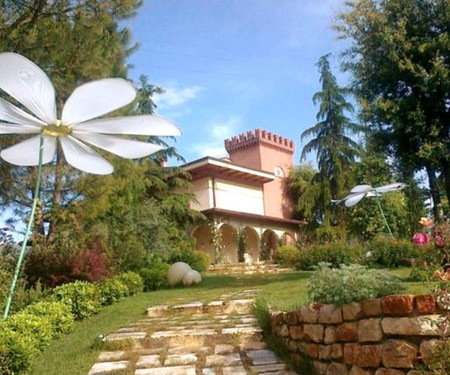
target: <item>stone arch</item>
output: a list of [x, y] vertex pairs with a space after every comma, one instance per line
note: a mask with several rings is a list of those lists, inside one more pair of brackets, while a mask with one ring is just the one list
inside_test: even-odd
[[266, 229], [268, 230], [265, 230], [262, 236], [262, 240], [267, 248], [268, 252], [267, 260], [272, 260], [276, 252], [276, 250], [278, 246], [278, 237], [274, 231], [270, 229]]
[[203, 251], [209, 255], [211, 264], [215, 262], [215, 257], [211, 229], [207, 224], [203, 224], [198, 226], [193, 230], [191, 235], [196, 241], [196, 249], [202, 251]]
[[219, 229], [221, 233], [222, 243], [222, 262], [227, 263], [238, 263], [237, 250], [237, 233], [236, 229], [232, 226], [228, 224], [222, 224]]
[[285, 245], [291, 246], [295, 246], [295, 237], [293, 233], [288, 231], [287, 231], [283, 233], [282, 240], [282, 244]]
[[249, 255], [251, 262], [256, 262], [260, 260], [260, 239], [258, 234], [256, 230], [253, 228], [246, 226], [244, 229], [244, 234], [246, 238], [246, 253]]

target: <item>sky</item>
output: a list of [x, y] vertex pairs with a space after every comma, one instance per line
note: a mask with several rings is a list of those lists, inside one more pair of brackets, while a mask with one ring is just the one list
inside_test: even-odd
[[[262, 128], [295, 141], [294, 163], [299, 165], [301, 150], [306, 141], [302, 143], [299, 137], [303, 131], [316, 123], [317, 106], [312, 103], [312, 95], [321, 89], [319, 72], [316, 64], [321, 56], [331, 53], [330, 61], [332, 70], [340, 85], [348, 84], [349, 76], [339, 71], [339, 54], [349, 43], [337, 40], [337, 33], [330, 28], [337, 10], [344, 8], [344, 0], [145, 0], [135, 17], [126, 21], [126, 25], [131, 29], [133, 40], [141, 46], [128, 60], [132, 67], [130, 74], [136, 81], [141, 74], [147, 75], [151, 83], [159, 86], [165, 90], [164, 94], [154, 98], [157, 104], [157, 114], [170, 119], [179, 125], [183, 132], [175, 144], [179, 152], [188, 162], [205, 156], [222, 157], [227, 156], [224, 146], [224, 139], [258, 128]], [[314, 161], [315, 155], [309, 155], [308, 160]]]

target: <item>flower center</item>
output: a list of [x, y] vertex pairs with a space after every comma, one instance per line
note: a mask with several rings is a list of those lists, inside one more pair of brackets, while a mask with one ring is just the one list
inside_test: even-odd
[[66, 136], [71, 134], [72, 133], [72, 129], [70, 126], [66, 126], [62, 124], [61, 120], [56, 120], [53, 124], [49, 124], [45, 125], [42, 129], [42, 133], [45, 135], [56, 136], [54, 137], [62, 136]]

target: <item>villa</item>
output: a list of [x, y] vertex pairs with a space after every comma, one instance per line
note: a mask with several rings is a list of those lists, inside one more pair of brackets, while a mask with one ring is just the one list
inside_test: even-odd
[[267, 254], [265, 258], [271, 258], [280, 244], [294, 244], [297, 238], [300, 221], [292, 219], [292, 204], [284, 192], [284, 179], [293, 165], [294, 141], [261, 129], [257, 129], [225, 140], [225, 148], [230, 156], [219, 159], [208, 156], [191, 162], [182, 167], [192, 175], [192, 192], [198, 201], [191, 204], [191, 208], [200, 211], [208, 217], [210, 223], [199, 225], [193, 229], [192, 235], [196, 240], [197, 249], [208, 253], [212, 263], [217, 262], [217, 245], [215, 239], [220, 236], [222, 262], [233, 263], [238, 262], [238, 240], [241, 235], [245, 240], [245, 261], [249, 263], [262, 260], [262, 254]]

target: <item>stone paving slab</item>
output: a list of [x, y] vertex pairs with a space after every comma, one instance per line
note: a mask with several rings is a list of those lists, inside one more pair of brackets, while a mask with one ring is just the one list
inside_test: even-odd
[[108, 341], [131, 339], [137, 343], [132, 349], [101, 353], [88, 375], [104, 375], [124, 371], [131, 375], [295, 375], [294, 371], [288, 371], [285, 364], [278, 359], [273, 352], [267, 349], [266, 344], [262, 339], [262, 329], [258, 326], [256, 317], [250, 313], [254, 302], [253, 298], [259, 290], [249, 290], [244, 292], [229, 293], [207, 304], [199, 301], [186, 304], [182, 298], [173, 305], [158, 305], [147, 309], [147, 317], [121, 328], [107, 336]]

